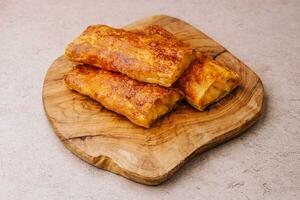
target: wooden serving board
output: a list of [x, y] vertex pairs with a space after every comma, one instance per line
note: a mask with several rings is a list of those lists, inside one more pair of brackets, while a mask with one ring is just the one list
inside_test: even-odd
[[194, 155], [236, 136], [254, 123], [259, 117], [262, 111], [263, 103], [263, 85], [258, 76], [223, 47], [200, 31], [185, 22], [169, 16], [160, 15], [150, 17], [123, 27], [129, 30], [139, 28], [153, 24], [158, 24], [174, 34], [179, 38], [193, 47], [212, 57], [238, 73], [242, 78], [242, 86], [220, 102], [211, 106], [204, 112], [199, 112], [183, 102], [178, 109], [159, 120], [150, 130], [136, 126], [124, 117], [104, 109], [100, 104], [88, 98], [67, 89], [63, 81], [63, 77], [71, 68], [73, 64], [65, 60], [63, 56], [59, 57], [50, 67], [45, 78], [43, 89], [43, 101], [46, 114], [58, 137], [70, 151], [85, 161], [99, 168], [104, 169], [140, 183], [151, 185], [157, 185], [167, 179]]

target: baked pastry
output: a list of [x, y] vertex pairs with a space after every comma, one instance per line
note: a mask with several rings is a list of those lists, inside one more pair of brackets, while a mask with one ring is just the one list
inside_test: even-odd
[[184, 94], [186, 101], [198, 110], [202, 111], [209, 105], [213, 103], [218, 101], [229, 93], [240, 84], [240, 78], [238, 74], [222, 65], [209, 57], [203, 56], [199, 51], [195, 60], [178, 81], [176, 85]]
[[133, 79], [149, 83], [155, 83], [169, 88], [182, 74], [190, 64], [194, 58], [194, 50], [176, 38], [170, 33], [162, 28], [157, 26], [150, 26], [144, 30], [128, 31], [121, 29], [117, 29], [104, 25], [94, 25], [88, 27], [83, 33], [67, 46], [65, 53], [66, 58], [72, 61], [96, 66], [106, 70], [119, 72], [125, 74]]
[[141, 126], [148, 128], [158, 118], [172, 110], [176, 106], [177, 102], [181, 100], [182, 96], [178, 90], [179, 89], [168, 88], [162, 87], [155, 84], [150, 84], [137, 81], [130, 78], [125, 75], [100, 69], [95, 67], [84, 65], [80, 65], [73, 68], [64, 78], [65, 83], [69, 88], [78, 92], [81, 94], [86, 95], [97, 101], [106, 108], [122, 115], [126, 117], [135, 124]]

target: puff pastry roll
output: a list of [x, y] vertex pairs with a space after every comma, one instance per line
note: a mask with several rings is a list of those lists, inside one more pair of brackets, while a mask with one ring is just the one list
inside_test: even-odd
[[[88, 27], [82, 34], [66, 47], [65, 55], [69, 60], [99, 67], [106, 70], [119, 72], [125, 74], [133, 79], [149, 83], [155, 83], [169, 88], [182, 74], [190, 64], [194, 58], [194, 53], [193, 49], [186, 45], [181, 41], [172, 36], [173, 35], [162, 28], [159, 28], [163, 30], [163, 35], [158, 31], [156, 25], [154, 28], [148, 27], [146, 31], [128, 31], [121, 29], [117, 29], [104, 25], [94, 25]], [[151, 31], [151, 29], [155, 29], [157, 31]]]
[[202, 111], [209, 105], [213, 103], [218, 101], [229, 93], [240, 84], [240, 78], [238, 74], [230, 70], [224, 66], [210, 58], [204, 56], [197, 52], [197, 58], [185, 72], [180, 79], [176, 82], [176, 86], [184, 93], [187, 102], [197, 109]]
[[126, 117], [135, 124], [148, 128], [155, 120], [173, 109], [177, 103], [177, 102], [183, 98], [178, 89], [166, 88], [153, 84], [144, 83], [130, 78], [125, 75], [100, 69], [95, 67], [85, 65], [81, 65], [73, 68], [64, 78], [66, 85], [71, 89], [88, 96], [102, 104], [106, 108], [122, 115]]

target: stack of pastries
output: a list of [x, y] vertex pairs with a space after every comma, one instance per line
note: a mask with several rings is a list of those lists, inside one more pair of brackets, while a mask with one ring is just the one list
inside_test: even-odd
[[159, 118], [174, 109], [179, 102], [184, 98], [188, 103], [201, 112], [209, 105], [219, 100], [228, 94], [240, 84], [240, 78], [237, 73], [230, 70], [221, 64], [193, 49], [178, 39], [172, 34], [161, 27], [156, 25], [149, 26], [141, 30], [127, 31], [127, 30], [112, 28], [105, 25], [94, 25], [88, 27], [84, 32], [66, 47], [65, 56], [68, 60], [79, 63], [69, 73], [65, 75], [64, 80], [69, 89], [74, 90], [95, 100], [106, 108], [124, 116], [135, 124], [146, 128], [150, 128], [151, 124]]

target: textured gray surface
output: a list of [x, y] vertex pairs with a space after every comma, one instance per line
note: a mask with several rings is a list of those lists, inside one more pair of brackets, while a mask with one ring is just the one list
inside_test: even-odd
[[[161, 1], [112, 1], [69, 1], [63, 0], [31, 1], [0, 0], [0, 62], [0, 93], [0, 199], [80, 199], [195, 199], [300, 199], [300, 193], [300, 94], [300, 1], [277, 0], [225, 1]], [[121, 26], [141, 18], [155, 14], [166, 14], [180, 18], [194, 25], [218, 41], [257, 72], [264, 84], [266, 95], [266, 108], [263, 116], [257, 124], [240, 137], [198, 156], [190, 162], [169, 181], [157, 187], [150, 187], [134, 183], [116, 175], [94, 168], [71, 154], [55, 136], [43, 112], [41, 94], [43, 79], [48, 67], [55, 58], [63, 53], [64, 46], [89, 24], [102, 23], [114, 26]]]

